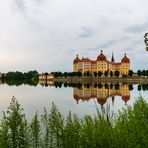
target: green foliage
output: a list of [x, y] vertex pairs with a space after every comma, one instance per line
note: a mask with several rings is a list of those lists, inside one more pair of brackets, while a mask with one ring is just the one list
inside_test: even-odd
[[133, 76], [133, 73], [135, 73], [131, 70], [129, 70], [128, 74], [129, 76]]
[[113, 71], [110, 71], [110, 77], [113, 77]]
[[141, 70], [138, 70], [137, 73], [138, 76], [140, 77], [142, 74]]
[[98, 71], [98, 76], [101, 77], [103, 73], [100, 71]]
[[25, 148], [29, 147], [28, 134], [28, 124], [24, 114], [22, 114], [23, 109], [21, 108], [17, 101], [15, 97], [13, 97], [9, 107], [6, 113], [4, 111], [4, 115], [1, 123], [0, 134], [0, 140], [1, 138], [0, 145], [3, 147], [7, 147], [7, 146], [11, 148]]
[[94, 77], [97, 77], [97, 72], [94, 72]]
[[86, 116], [80, 119], [75, 114], [73, 115], [70, 111], [66, 119], [64, 119], [53, 102], [49, 111], [45, 108], [40, 120], [37, 113], [35, 115], [30, 124], [28, 124], [22, 111], [23, 111], [14, 96], [7, 111], [3, 113], [3, 117], [1, 121], [0, 128], [0, 147], [3, 148], [65, 148], [89, 148], [119, 148], [117, 147], [126, 148], [143, 148], [147, 148], [148, 146], [148, 103], [141, 97], [138, 98], [132, 106], [134, 107], [128, 106], [119, 111], [117, 115], [112, 118], [109, 111], [100, 113], [98, 112], [97, 116]]
[[105, 77], [107, 77], [109, 73], [107, 72], [109, 71], [105, 71], [104, 74]]
[[30, 134], [31, 140], [31, 144], [33, 148], [39, 148], [40, 146], [41, 141], [40, 138], [40, 122], [38, 118], [38, 114], [36, 113], [32, 121], [31, 120], [30, 129], [31, 133]]
[[18, 86], [24, 84], [32, 85], [36, 86], [38, 84], [39, 78], [38, 73], [35, 69], [34, 71], [30, 71], [26, 73], [27, 72], [23, 73], [18, 71], [14, 72], [8, 72], [6, 75], [4, 81], [5, 79], [5, 83], [6, 83], [11, 86], [11, 85], [15, 85]]
[[117, 69], [114, 73], [115, 76], [118, 77], [119, 77], [120, 73]]

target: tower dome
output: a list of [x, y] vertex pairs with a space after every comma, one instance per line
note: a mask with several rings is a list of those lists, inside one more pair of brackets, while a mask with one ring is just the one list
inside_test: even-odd
[[126, 105], [127, 103], [130, 99], [130, 96], [122, 96], [122, 99], [125, 103]]
[[121, 62], [124, 63], [130, 63], [130, 59], [128, 58], [127, 57], [125, 52], [125, 56], [122, 58]]
[[101, 52], [99, 56], [97, 58], [98, 61], [106, 61], [106, 56], [104, 55], [102, 49]]
[[77, 56], [79, 55], [77, 54], [75, 59], [74, 59], [73, 63], [78, 63], [80, 60], [81, 59]]
[[102, 106], [106, 103], [106, 99], [104, 98], [97, 98], [97, 102]]

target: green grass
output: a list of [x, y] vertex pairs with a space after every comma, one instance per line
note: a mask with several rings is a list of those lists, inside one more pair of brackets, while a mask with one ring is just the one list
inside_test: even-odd
[[3, 112], [3, 117], [0, 124], [0, 148], [119, 148], [148, 148], [148, 104], [141, 96], [136, 100], [132, 107], [130, 106], [125, 109], [120, 110], [118, 114], [114, 119], [109, 116], [109, 112], [102, 114], [98, 112], [98, 115], [94, 117], [88, 116], [83, 117], [85, 118], [78, 118], [77, 115], [73, 114], [70, 111], [66, 119], [64, 118], [58, 110], [55, 104], [53, 102], [51, 108], [47, 109], [45, 107], [43, 112], [40, 118], [37, 112], [29, 124], [23, 112], [23, 110], [15, 98], [13, 97], [7, 112]]

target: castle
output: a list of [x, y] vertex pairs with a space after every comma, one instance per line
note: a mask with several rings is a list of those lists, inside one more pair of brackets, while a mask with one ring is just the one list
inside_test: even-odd
[[90, 60], [92, 59], [82, 57], [81, 60], [77, 55], [73, 62], [73, 71], [76, 72], [82, 72], [82, 74], [84, 74], [88, 72], [89, 70], [90, 74], [94, 75], [94, 72], [97, 72], [98, 74], [99, 71], [103, 73], [106, 71], [109, 72], [113, 71], [111, 72], [119, 71], [120, 75], [128, 75], [128, 71], [130, 70], [130, 59], [126, 56], [126, 52], [123, 58], [122, 57], [121, 62], [116, 62], [114, 61], [114, 57], [112, 53], [112, 56], [111, 61], [109, 61], [107, 60], [105, 54], [104, 56], [102, 49], [101, 52], [99, 56], [98, 56], [96, 60]]

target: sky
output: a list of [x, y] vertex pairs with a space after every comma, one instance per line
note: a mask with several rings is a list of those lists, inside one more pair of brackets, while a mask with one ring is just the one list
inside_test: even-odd
[[115, 61], [119, 62], [126, 52], [131, 61], [131, 67], [135, 72], [139, 69], [148, 69], [148, 52], [145, 51], [144, 36], [145, 32], [148, 32], [148, 14], [147, 10], [148, 2], [147, 0], [75, 0], [0, 0], [0, 72], [17, 71], [17, 70], [22, 71], [36, 70], [40, 72], [61, 71], [72, 71], [73, 67], [73, 60], [78, 53], [80, 57], [88, 57], [95, 60], [102, 49], [108, 60], [110, 60], [112, 52], [114, 53]]

